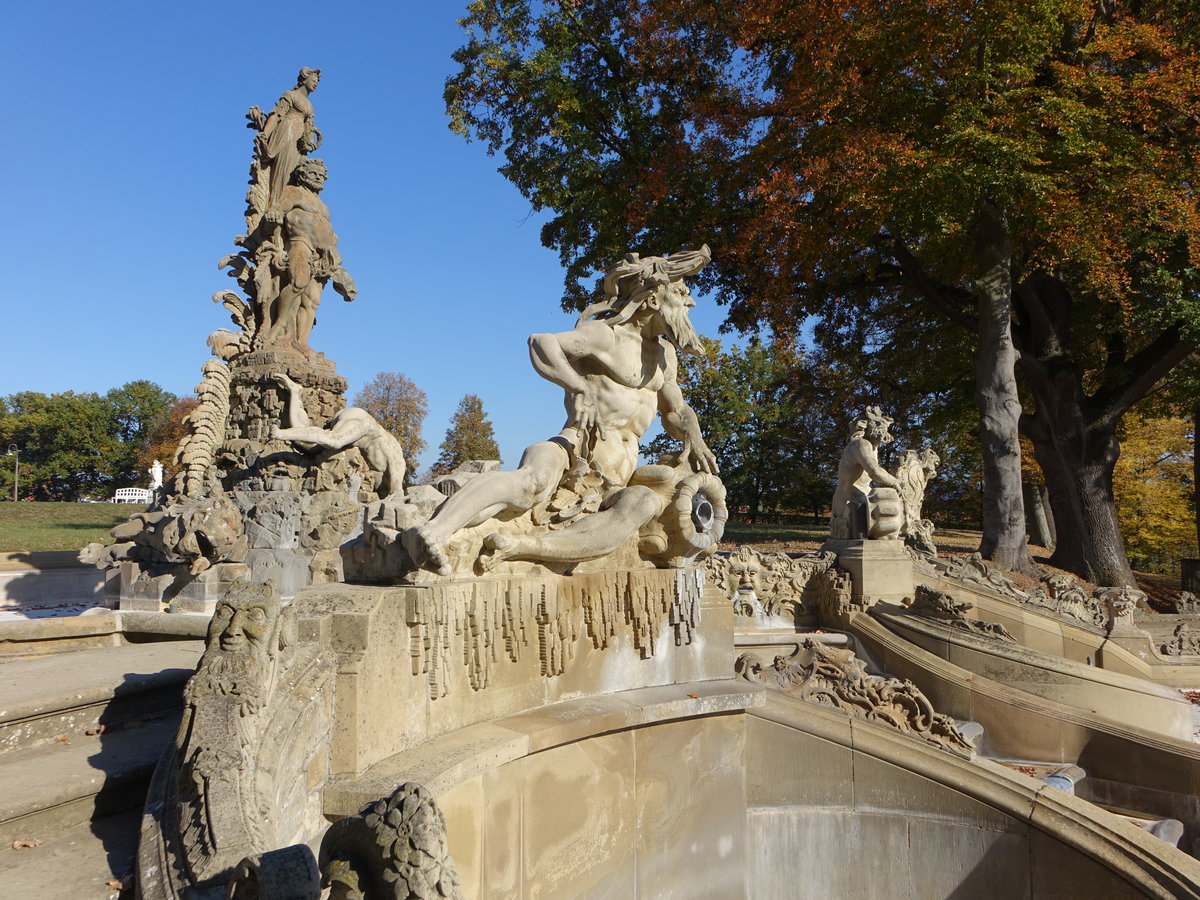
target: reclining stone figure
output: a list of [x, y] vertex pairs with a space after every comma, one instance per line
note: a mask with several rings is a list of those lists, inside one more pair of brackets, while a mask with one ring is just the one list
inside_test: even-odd
[[[609, 488], [597, 510], [578, 517], [563, 530], [529, 534], [489, 533], [483, 544], [493, 552], [485, 567], [507, 558], [570, 563], [607, 555], [666, 509], [680, 470], [716, 476], [717, 462], [702, 438], [695, 413], [684, 400], [677, 381], [677, 352], [700, 353], [702, 345], [687, 315], [695, 303], [682, 279], [697, 272], [711, 259], [707, 248], [645, 259], [631, 253], [603, 278], [604, 299], [585, 310], [572, 331], [533, 335], [529, 341], [531, 362], [539, 375], [564, 388], [567, 421], [559, 435], [527, 448], [517, 469], [480, 474], [446, 500], [426, 523], [406, 529], [401, 540], [414, 563], [448, 576], [453, 569], [445, 545], [455, 533], [501, 515], [518, 516], [550, 498], [581, 460], [600, 473]], [[638, 444], [658, 411], [666, 432], [684, 443], [677, 467], [654, 466], [637, 469]]]
[[287, 391], [283, 418], [287, 428], [273, 427], [270, 438], [293, 443], [306, 452], [324, 451], [329, 455], [354, 447], [360, 451], [367, 463], [380, 477], [376, 492], [382, 498], [403, 498], [406, 460], [400, 442], [363, 409], [349, 406], [335, 414], [324, 428], [313, 426], [303, 406], [302, 387], [284, 373], [276, 373], [271, 378]]

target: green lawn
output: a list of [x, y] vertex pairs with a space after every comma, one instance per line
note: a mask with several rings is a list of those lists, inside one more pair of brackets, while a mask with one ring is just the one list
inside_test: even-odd
[[730, 521], [726, 524], [723, 540], [724, 544], [754, 544], [770, 542], [797, 542], [814, 541], [823, 542], [829, 535], [828, 525], [774, 524], [763, 523], [751, 524]]
[[108, 530], [144, 508], [133, 504], [30, 502], [0, 502], [0, 552], [27, 551], [77, 550], [94, 541], [108, 542]]

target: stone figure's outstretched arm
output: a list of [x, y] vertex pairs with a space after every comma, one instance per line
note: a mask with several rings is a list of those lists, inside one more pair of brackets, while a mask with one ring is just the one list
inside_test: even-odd
[[285, 428], [302, 428], [309, 427], [311, 423], [302, 401], [302, 386], [297, 383], [285, 373], [275, 373], [270, 377], [287, 392], [281, 419]]
[[714, 455], [704, 441], [696, 414], [686, 402], [677, 381], [677, 365], [674, 349], [668, 346], [665, 382], [658, 395], [660, 416], [667, 434], [683, 442], [683, 453], [681, 461], [686, 462], [694, 471], [712, 474], [718, 474], [718, 466]]

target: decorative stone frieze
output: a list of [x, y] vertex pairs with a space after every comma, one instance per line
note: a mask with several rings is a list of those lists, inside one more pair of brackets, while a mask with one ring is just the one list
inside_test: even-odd
[[782, 625], [810, 624], [816, 620], [817, 598], [823, 588], [816, 576], [828, 571], [836, 562], [836, 555], [830, 552], [800, 556], [793, 556], [783, 553], [762, 553], [747, 546], [741, 546], [730, 554], [710, 556], [705, 564], [710, 580], [731, 598], [736, 615], [760, 620], [778, 620]]

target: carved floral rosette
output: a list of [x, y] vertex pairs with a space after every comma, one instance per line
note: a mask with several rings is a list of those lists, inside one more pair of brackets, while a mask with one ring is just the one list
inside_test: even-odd
[[776, 656], [769, 666], [755, 653], [743, 653], [735, 663], [735, 673], [746, 681], [780, 691], [801, 700], [838, 709], [854, 717], [886, 726], [964, 758], [972, 756], [975, 748], [959, 729], [954, 719], [935, 710], [929, 700], [911, 681], [868, 674], [864, 663], [850, 650], [830, 647], [814, 639], [804, 639], [790, 657]]
[[366, 806], [358, 815], [343, 818], [331, 825], [322, 841], [320, 855], [323, 885], [331, 889], [331, 896], [354, 900], [393, 898], [397, 900], [462, 900], [459, 876], [448, 849], [446, 820], [431, 794], [419, 784], [406, 781], [391, 795]]

